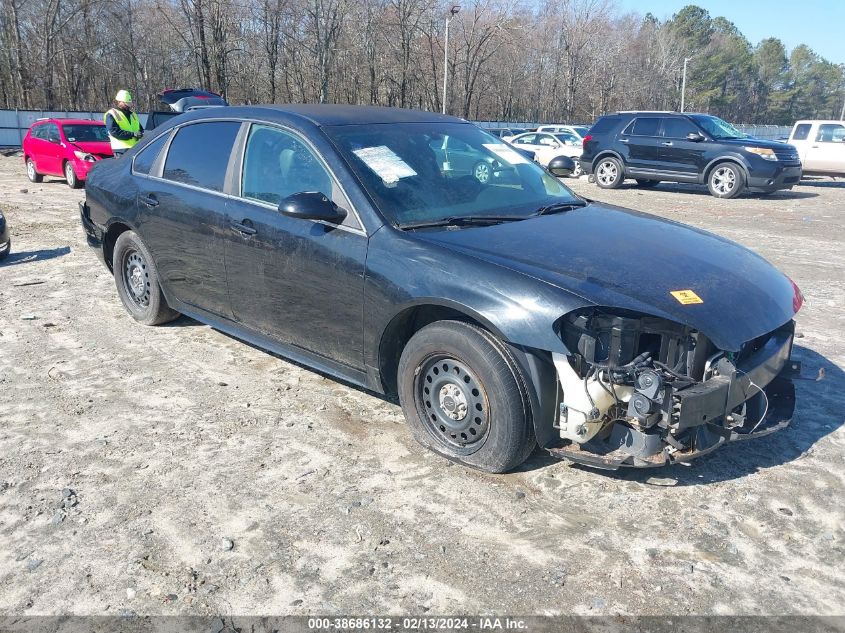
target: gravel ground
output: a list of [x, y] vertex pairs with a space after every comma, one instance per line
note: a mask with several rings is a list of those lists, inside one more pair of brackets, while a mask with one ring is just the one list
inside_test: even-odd
[[845, 186], [829, 181], [809, 181], [789, 192], [720, 202], [696, 187], [661, 185], [658, 189], [602, 191], [584, 180], [567, 182], [581, 194], [710, 229], [755, 249], [796, 280], [808, 300], [798, 319], [796, 355], [805, 365], [794, 426], [766, 439], [731, 445], [687, 467], [610, 474], [566, 465], [537, 452], [519, 472], [498, 476], [467, 470], [420, 449], [411, 439], [398, 407], [279, 359], [185, 318], [161, 328], [136, 326], [120, 306], [112, 279], [85, 244], [75, 205], [84, 195], [56, 179], [29, 184], [19, 157], [0, 158], [0, 207], [12, 226], [13, 252], [0, 269], [0, 615], [93, 614], [519, 613], [524, 614], [843, 614], [845, 561], [843, 343]]

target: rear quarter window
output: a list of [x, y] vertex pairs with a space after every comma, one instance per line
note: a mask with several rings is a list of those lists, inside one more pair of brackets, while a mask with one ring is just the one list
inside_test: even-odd
[[213, 121], [187, 125], [179, 129], [169, 148], [163, 172], [163, 178], [174, 181], [219, 192], [223, 191], [226, 172], [233, 145], [241, 124], [237, 122], [225, 121]]
[[589, 130], [589, 134], [593, 135], [604, 134], [609, 132], [617, 126], [621, 119], [617, 117], [608, 116], [599, 118]]
[[144, 147], [134, 159], [133, 168], [133, 172], [139, 174], [149, 175], [156, 160], [170, 135], [168, 133], [164, 133]]
[[811, 124], [800, 124], [795, 127], [793, 134], [792, 140], [805, 140], [808, 138], [811, 127]]

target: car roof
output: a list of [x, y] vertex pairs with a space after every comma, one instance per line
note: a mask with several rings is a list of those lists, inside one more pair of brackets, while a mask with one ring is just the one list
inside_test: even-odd
[[87, 119], [50, 119], [60, 124], [72, 124], [93, 125], [104, 126], [104, 123], [102, 121]]
[[469, 123], [463, 119], [432, 112], [389, 107], [327, 104], [286, 104], [284, 105], [231, 106], [222, 111], [218, 109], [206, 109], [189, 113], [193, 120], [205, 118], [258, 118], [268, 120], [286, 121], [293, 117], [318, 126], [330, 126], [397, 123]]

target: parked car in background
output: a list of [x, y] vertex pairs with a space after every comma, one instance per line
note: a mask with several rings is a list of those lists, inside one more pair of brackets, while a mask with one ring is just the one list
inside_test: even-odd
[[505, 134], [499, 137], [506, 142], [510, 142], [513, 138], [521, 134], [536, 131], [532, 128], [510, 128], [508, 134]]
[[[517, 467], [539, 444], [558, 457], [602, 468], [657, 466], [696, 458], [730, 441], [764, 435], [790, 424], [795, 394], [789, 376], [795, 314], [804, 300], [796, 285], [762, 258], [735, 243], [678, 223], [580, 198], [547, 171], [506, 144], [464, 120], [428, 112], [359, 106], [288, 105], [244, 107], [186, 113], [146, 137], [119, 160], [102, 162], [92, 173], [79, 214], [89, 243], [114, 276], [118, 296], [131, 317], [147, 326], [164, 323], [183, 313], [221, 331], [320, 371], [399, 401], [416, 440], [452, 460], [497, 473]], [[448, 174], [435, 154], [446, 136], [509, 167], [515, 178], [504, 183]]]
[[579, 143], [587, 134], [590, 126], [568, 125], [545, 125], [537, 128], [536, 132], [567, 133], [575, 136], [579, 139]]
[[812, 175], [845, 177], [845, 122], [833, 120], [804, 120], [796, 122], [787, 141], [797, 149], [802, 165], [804, 175]]
[[11, 240], [7, 222], [5, 217], [0, 211], [0, 261], [6, 258], [10, 252], [11, 248]]
[[149, 112], [144, 130], [150, 131], [162, 125], [166, 122], [182, 113], [204, 108], [221, 107], [229, 105], [227, 101], [220, 95], [216, 93], [196, 88], [184, 88], [180, 89], [170, 89], [162, 91], [158, 96], [162, 109]]
[[596, 184], [603, 188], [617, 188], [627, 178], [634, 178], [639, 186], [652, 187], [663, 181], [706, 184], [713, 196], [720, 198], [734, 198], [747, 189], [762, 192], [790, 189], [801, 180], [801, 164], [796, 149], [784, 143], [751, 138], [717, 117], [704, 114], [661, 112], [619, 112], [598, 118], [584, 139], [580, 165], [587, 174], [594, 174]]
[[516, 176], [512, 165], [499, 160], [496, 155], [473, 146], [456, 137], [446, 134], [431, 139], [430, 146], [437, 160], [438, 166], [446, 178], [458, 178], [469, 175], [482, 184], [486, 184], [492, 181], [502, 182], [506, 180], [514, 180]]
[[[582, 151], [582, 140], [575, 135], [563, 132], [555, 133], [527, 132], [514, 137], [508, 142], [516, 148], [534, 152], [535, 161], [544, 166], [548, 166], [549, 162], [556, 156], [567, 156], [574, 159], [578, 159]], [[576, 177], [581, 174], [580, 164], [576, 163], [576, 170], [571, 174]]]
[[169, 110], [173, 112], [181, 113], [197, 109], [226, 106], [230, 104], [219, 94], [205, 90], [194, 88], [182, 88], [178, 89], [167, 89], [158, 94], [158, 97], [165, 110]]
[[23, 158], [30, 182], [41, 182], [45, 175], [64, 177], [71, 188], [77, 188], [82, 186], [92, 166], [104, 158], [109, 158], [113, 156], [105, 125], [101, 121], [66, 119], [40, 119], [31, 126], [23, 140], [22, 146]]

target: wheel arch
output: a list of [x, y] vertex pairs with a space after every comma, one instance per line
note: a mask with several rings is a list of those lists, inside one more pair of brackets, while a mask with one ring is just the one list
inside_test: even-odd
[[500, 330], [481, 315], [463, 305], [442, 301], [427, 301], [404, 308], [391, 319], [380, 338], [378, 360], [382, 391], [389, 399], [398, 400], [398, 373], [399, 360], [403, 350], [413, 335], [427, 325], [444, 320], [456, 320], [472, 324], [489, 332], [499, 340], [511, 356], [521, 375], [530, 402], [532, 422], [537, 440], [542, 448], [550, 444], [557, 438], [554, 426], [558, 395], [557, 376], [552, 360], [551, 352], [511, 343], [503, 335]]
[[125, 232], [131, 230], [135, 230], [128, 223], [120, 219], [114, 219], [109, 224], [103, 236], [102, 246], [104, 259], [109, 270], [113, 272], [113, 262], [112, 262], [115, 243], [120, 235]]
[[706, 166], [703, 172], [703, 178], [702, 182], [706, 184], [708, 183], [711, 173], [716, 166], [722, 163], [728, 162], [737, 165], [742, 171], [747, 183], [750, 176], [747, 166], [744, 163], [741, 158], [731, 155], [722, 155], [710, 161]]
[[625, 161], [619, 153], [614, 150], [603, 150], [594, 158], [591, 164], [594, 172], [598, 163], [603, 159], [607, 157], [611, 157], [615, 158], [621, 162], [624, 170], [625, 166]]

